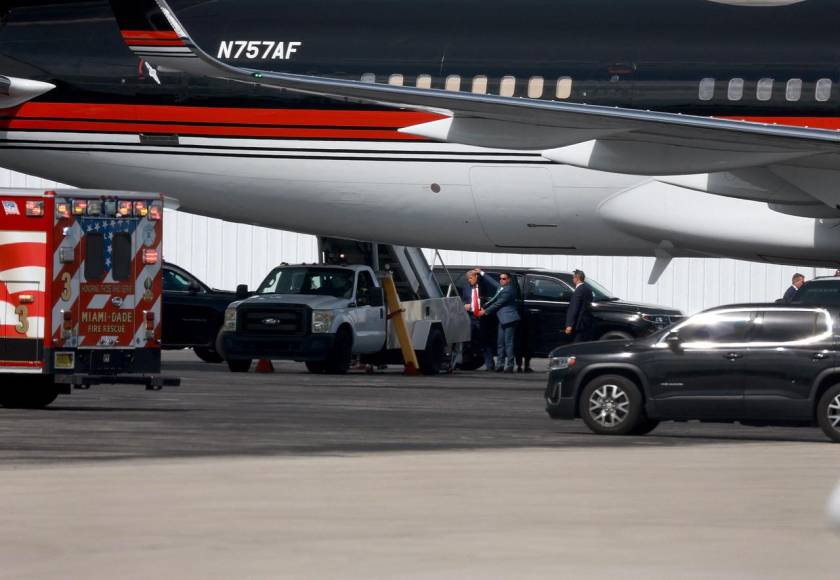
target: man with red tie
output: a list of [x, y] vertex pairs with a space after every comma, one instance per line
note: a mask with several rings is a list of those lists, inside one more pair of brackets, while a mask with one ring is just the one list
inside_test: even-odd
[[493, 331], [496, 324], [492, 317], [484, 317], [480, 316], [487, 301], [494, 294], [494, 288], [484, 279], [482, 271], [477, 269], [467, 272], [467, 284], [462, 291], [462, 297], [466, 311], [470, 313], [471, 329], [471, 341], [474, 352], [481, 352], [484, 358], [485, 370], [492, 371], [495, 367], [493, 354], [494, 350]]

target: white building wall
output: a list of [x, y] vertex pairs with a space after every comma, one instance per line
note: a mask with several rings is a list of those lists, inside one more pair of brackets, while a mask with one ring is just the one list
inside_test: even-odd
[[[564, 270], [579, 268], [624, 299], [677, 307], [689, 314], [725, 303], [771, 301], [782, 295], [795, 271], [803, 273], [807, 278], [834, 273], [830, 270], [790, 267], [723, 259], [675, 259], [657, 285], [647, 285], [647, 279], [654, 263], [652, 258], [554, 256], [540, 256], [444, 251], [440, 253], [448, 265], [527, 266]], [[313, 262], [317, 259], [317, 242], [312, 236], [233, 223], [167, 210], [164, 225], [164, 254], [166, 259], [187, 269], [211, 286], [233, 290], [238, 283], [257, 286], [270, 268], [280, 263]], [[59, 187], [57, 183], [0, 169], [0, 187], [52, 188]], [[426, 251], [430, 261], [434, 252]]]

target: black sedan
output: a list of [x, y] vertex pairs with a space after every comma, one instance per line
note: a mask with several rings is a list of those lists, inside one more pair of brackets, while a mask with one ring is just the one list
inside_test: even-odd
[[662, 420], [724, 422], [738, 422], [749, 425], [819, 425], [831, 440], [840, 443], [840, 370], [837, 365], [840, 345], [834, 331], [836, 320], [825, 308], [772, 305], [743, 305], [717, 308], [698, 314], [679, 324], [642, 340], [578, 344], [554, 350], [550, 358], [550, 372], [545, 395], [548, 414], [555, 419], [582, 419], [594, 433], [615, 435], [646, 434]]
[[212, 289], [186, 270], [170, 263], [163, 263], [163, 307], [162, 322], [163, 348], [168, 349], [192, 348], [201, 360], [211, 363], [219, 363], [224, 360], [215, 348], [215, 342], [221, 328], [226, 308], [232, 302], [238, 299], [236, 293]]
[[[554, 348], [570, 342], [571, 338], [564, 333], [567, 309], [573, 292], [572, 273], [534, 268], [507, 268], [488, 267], [483, 269], [488, 275], [497, 278], [501, 271], [509, 272], [520, 289], [520, 314], [523, 321], [517, 341], [517, 352], [526, 358], [537, 357], [546, 357]], [[648, 335], [683, 319], [682, 311], [661, 306], [635, 303], [619, 299], [596, 281], [587, 277], [587, 282], [593, 289], [594, 299], [592, 312], [596, 323], [596, 338], [600, 340], [630, 340]], [[453, 292], [458, 296], [466, 283], [466, 272], [473, 268], [461, 266], [435, 267], [435, 276], [444, 293]], [[473, 353], [475, 346], [465, 350], [463, 368], [469, 369], [478, 368], [483, 362], [480, 354]]]

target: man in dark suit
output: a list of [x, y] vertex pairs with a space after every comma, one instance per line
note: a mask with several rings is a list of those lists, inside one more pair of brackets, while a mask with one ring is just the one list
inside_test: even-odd
[[784, 295], [782, 299], [782, 303], [787, 304], [792, 303], [795, 299], [799, 289], [803, 285], [805, 281], [805, 276], [799, 273], [795, 273], [792, 278], [792, 284], [787, 290]]
[[574, 292], [567, 311], [565, 333], [573, 336], [574, 343], [594, 340], [594, 318], [591, 311], [593, 299], [593, 292], [590, 286], [585, 283], [586, 276], [584, 272], [576, 269], [573, 273]]
[[495, 292], [495, 288], [490, 282], [491, 278], [486, 278], [479, 269], [468, 272], [466, 276], [468, 284], [461, 291], [465, 309], [470, 314], [471, 330], [471, 344], [474, 352], [481, 352], [484, 358], [485, 370], [490, 371], [494, 370], [494, 347], [492, 339], [492, 318], [481, 317], [480, 315], [486, 304]]
[[490, 299], [482, 312], [482, 316], [496, 314], [498, 318], [497, 353], [497, 361], [496, 372], [514, 373], [515, 351], [515, 341], [516, 329], [520, 319], [517, 302], [518, 296], [517, 284], [512, 281], [510, 274], [501, 272], [498, 282], [489, 277], [485, 277], [491, 284], [497, 287], [495, 295]]

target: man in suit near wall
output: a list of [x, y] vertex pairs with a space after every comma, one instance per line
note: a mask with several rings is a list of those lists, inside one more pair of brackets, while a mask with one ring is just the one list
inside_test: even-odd
[[496, 314], [498, 318], [497, 355], [497, 361], [496, 372], [514, 373], [515, 351], [515, 341], [516, 329], [520, 319], [517, 302], [518, 296], [517, 284], [513, 282], [510, 273], [501, 273], [498, 282], [489, 277], [484, 278], [497, 287], [496, 293], [488, 302], [481, 316]]
[[575, 289], [567, 311], [565, 334], [572, 335], [574, 343], [590, 341], [594, 339], [594, 318], [591, 311], [593, 299], [593, 292], [590, 286], [585, 283], [586, 276], [584, 272], [576, 269], [573, 273], [573, 281]]
[[481, 313], [488, 301], [495, 292], [495, 288], [489, 281], [496, 282], [477, 269], [469, 271], [466, 275], [468, 284], [462, 290], [462, 298], [466, 311], [470, 314], [471, 330], [471, 344], [474, 352], [481, 352], [484, 358], [485, 370], [490, 371], [494, 370], [494, 346], [492, 342], [492, 318], [481, 317]]
[[782, 299], [782, 303], [786, 304], [790, 304], [795, 299], [799, 289], [803, 285], [805, 281], [805, 276], [799, 273], [795, 273], [792, 278], [792, 284], [786, 291]]

